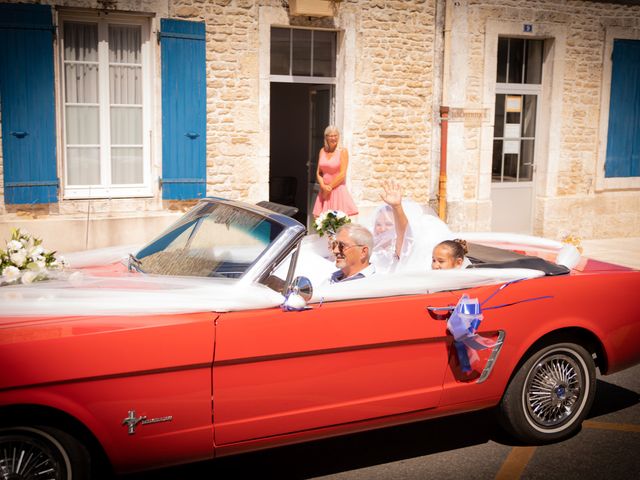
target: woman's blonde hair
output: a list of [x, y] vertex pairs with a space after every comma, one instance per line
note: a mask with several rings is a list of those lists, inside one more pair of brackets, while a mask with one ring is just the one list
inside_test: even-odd
[[334, 125], [330, 125], [325, 128], [324, 133], [324, 146], [325, 150], [328, 150], [328, 144], [326, 139], [327, 135], [334, 133], [338, 135], [338, 143], [340, 136], [340, 132], [338, 128]]

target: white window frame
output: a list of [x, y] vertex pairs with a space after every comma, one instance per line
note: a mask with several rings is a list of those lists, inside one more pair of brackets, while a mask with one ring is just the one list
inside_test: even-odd
[[603, 72], [601, 101], [600, 112], [599, 139], [600, 139], [598, 152], [596, 178], [596, 191], [615, 190], [623, 190], [640, 189], [640, 177], [617, 177], [607, 178], [605, 175], [605, 168], [607, 147], [611, 88], [611, 80], [613, 64], [612, 59], [614, 39], [640, 40], [640, 29], [623, 27], [609, 27], [606, 31], [604, 50]]
[[[502, 83], [496, 83], [495, 90], [496, 95], [501, 94], [509, 95], [536, 96], [536, 117], [534, 126], [535, 134], [533, 138], [534, 144], [534, 155], [532, 169], [532, 180], [508, 182], [500, 181], [495, 181], [491, 179], [493, 189], [496, 185], [515, 184], [533, 184], [536, 176], [538, 163], [540, 160], [538, 152], [540, 143], [538, 133], [541, 104], [542, 90], [542, 84], [524, 84]], [[530, 137], [520, 137], [520, 140], [525, 139], [530, 139]], [[521, 126], [523, 120], [521, 118]], [[504, 167], [504, 161], [502, 166]], [[493, 157], [493, 149], [492, 154]]]
[[[57, 83], [59, 90], [57, 105], [58, 115], [58, 137], [60, 141], [60, 163], [62, 181], [63, 199], [112, 198], [145, 197], [153, 197], [153, 188], [151, 170], [151, 155], [153, 116], [153, 51], [154, 45], [151, 38], [151, 19], [149, 15], [96, 12], [79, 12], [59, 11], [58, 16], [59, 33], [57, 53], [58, 59]], [[69, 185], [67, 178], [66, 153], [67, 149], [65, 126], [64, 44], [64, 23], [68, 21], [98, 23], [99, 34], [98, 38], [99, 66], [101, 72], [109, 72], [109, 57], [107, 35], [109, 24], [136, 25], [141, 27], [142, 99], [142, 146], [143, 182], [138, 184], [116, 185], [107, 184], [105, 179], [110, 179], [110, 123], [107, 109], [109, 104], [109, 74], [99, 76], [99, 97], [101, 105], [107, 105], [107, 108], [100, 108], [100, 164], [102, 184], [96, 185]]]
[[[336, 77], [297, 75], [270, 74], [270, 82], [291, 83], [299, 83], [318, 84], [335, 85], [337, 81]], [[312, 36], [314, 31], [326, 31], [336, 33], [336, 58], [338, 51], [338, 46], [340, 31], [333, 29], [306, 27], [300, 27], [288, 25], [277, 25], [275, 24], [270, 26], [271, 27], [269, 33], [271, 33], [271, 28], [279, 28], [289, 30], [290, 36], [290, 45], [293, 46], [293, 30], [308, 30], [312, 32]], [[290, 48], [289, 57], [290, 55], [290, 66], [293, 64], [293, 48]], [[313, 68], [313, 41], [312, 39], [311, 64]], [[334, 68], [337, 72], [337, 57], [336, 59], [336, 64]]]

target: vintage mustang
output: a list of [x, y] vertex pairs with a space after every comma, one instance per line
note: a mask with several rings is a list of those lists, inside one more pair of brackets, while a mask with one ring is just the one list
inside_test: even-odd
[[105, 472], [128, 472], [194, 461], [349, 432], [495, 407], [506, 430], [525, 443], [553, 442], [577, 433], [595, 397], [596, 367], [605, 375], [639, 363], [640, 313], [629, 292], [640, 292], [640, 271], [575, 256], [569, 267], [556, 263], [560, 253], [553, 244], [478, 240], [470, 248], [469, 269], [431, 271], [424, 267], [334, 285], [322, 281], [333, 268], [297, 221], [272, 210], [208, 197], [162, 235], [124, 260], [79, 261], [74, 272], [31, 286], [0, 286], [0, 478], [94, 478]]

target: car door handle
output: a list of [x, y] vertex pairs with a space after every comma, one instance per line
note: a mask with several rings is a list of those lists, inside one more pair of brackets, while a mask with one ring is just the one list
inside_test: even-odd
[[438, 307], [427, 306], [426, 309], [432, 319], [437, 320], [445, 321], [449, 318], [451, 313], [456, 306]]
[[24, 131], [14, 131], [9, 133], [11, 134], [11, 135], [17, 138], [21, 139], [27, 136], [28, 134], [28, 132]]

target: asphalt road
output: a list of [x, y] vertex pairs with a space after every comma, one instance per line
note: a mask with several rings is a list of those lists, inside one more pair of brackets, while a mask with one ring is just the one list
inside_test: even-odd
[[256, 477], [281, 480], [294, 479], [358, 480], [417, 479], [490, 479], [505, 480], [518, 479], [607, 480], [640, 478], [640, 365], [608, 377], [599, 377], [595, 402], [589, 417], [578, 434], [563, 442], [544, 446], [532, 447], [515, 444], [498, 429], [490, 412], [479, 412], [357, 434], [219, 459], [212, 461], [122, 477], [123, 480], [214, 479], [218, 480]]

